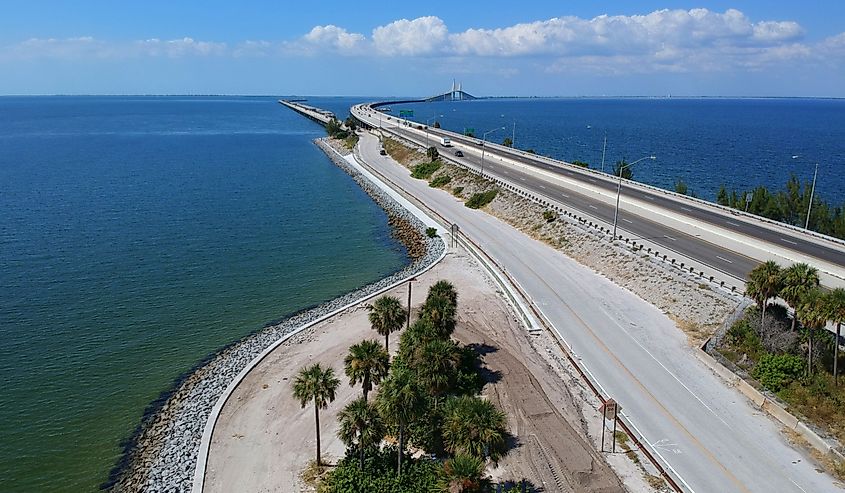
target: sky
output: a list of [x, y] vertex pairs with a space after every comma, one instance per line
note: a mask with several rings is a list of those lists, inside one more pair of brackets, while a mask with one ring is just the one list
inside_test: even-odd
[[236, 1], [148, 0], [0, 1], [0, 94], [189, 94], [423, 96], [446, 92], [456, 79], [467, 92], [480, 96], [715, 96], [845, 97], [845, 0], [685, 1], [622, 0], [614, 1], [422, 1]]

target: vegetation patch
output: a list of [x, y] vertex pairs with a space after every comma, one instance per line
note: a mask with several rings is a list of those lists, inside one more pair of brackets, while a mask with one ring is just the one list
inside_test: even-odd
[[[777, 395], [790, 410], [845, 443], [845, 382], [840, 381], [838, 385], [834, 376], [835, 335], [824, 329], [826, 322], [845, 323], [845, 291], [841, 288], [826, 292], [820, 290], [817, 270], [805, 264], [795, 264], [785, 269], [773, 262], [765, 262], [750, 272], [747, 288], [748, 295], [757, 301], [757, 306], [747, 310], [746, 315], [731, 326], [717, 349], [720, 354], [757, 380], [763, 387]], [[794, 308], [795, 318], [791, 318], [783, 307], [768, 304], [773, 297], [780, 297]], [[842, 373], [843, 363], [841, 356], [837, 366], [838, 372]]]
[[457, 197], [460, 197], [464, 189], [464, 187], [462, 186], [457, 186], [459, 187], [454, 187], [452, 190], [452, 194]]
[[483, 207], [492, 202], [498, 193], [498, 189], [496, 188], [483, 192], [479, 192], [474, 194], [466, 201], [465, 206], [474, 209], [478, 209]]
[[443, 164], [439, 161], [432, 161], [430, 162], [422, 163], [414, 166], [412, 169], [412, 177], [419, 179], [429, 179]]
[[430, 181], [429, 184], [430, 187], [439, 188], [443, 187], [451, 181], [452, 177], [447, 174], [441, 174]]
[[433, 238], [437, 236], [437, 229], [433, 227], [430, 227], [426, 228], [426, 234], [429, 238]]
[[352, 150], [357, 144], [359, 140], [359, 136], [356, 134], [350, 134], [344, 141], [345, 146], [349, 149]]
[[[484, 476], [486, 461], [497, 461], [508, 452], [508, 437], [505, 414], [491, 402], [478, 396], [484, 385], [479, 354], [474, 348], [459, 344], [451, 338], [456, 323], [458, 294], [449, 281], [439, 281], [430, 288], [417, 320], [401, 334], [398, 354], [390, 361], [388, 351], [390, 334], [405, 328], [407, 312], [397, 297], [381, 296], [370, 307], [369, 319], [374, 330], [385, 338], [383, 346], [375, 340], [365, 340], [350, 347], [344, 362], [349, 384], [362, 388], [361, 397], [347, 404], [338, 414], [338, 436], [347, 447], [345, 456], [333, 470], [321, 476], [319, 448], [314, 465], [304, 475], [317, 484], [318, 493], [374, 492], [385, 493], [451, 491], [478, 492], [489, 491], [490, 480]], [[335, 398], [335, 392], [340, 383], [332, 368], [317, 364], [301, 369], [294, 381], [294, 395], [304, 407], [314, 406], [319, 438], [319, 409], [325, 409]], [[411, 449], [426, 453], [412, 458]]]
[[413, 162], [418, 161], [424, 158], [424, 154], [416, 151], [404, 145], [395, 139], [387, 138], [382, 138], [382, 145], [386, 152], [395, 160], [404, 166], [408, 166]]

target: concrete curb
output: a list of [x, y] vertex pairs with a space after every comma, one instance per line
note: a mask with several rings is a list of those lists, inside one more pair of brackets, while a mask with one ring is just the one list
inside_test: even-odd
[[822, 453], [827, 454], [840, 461], [845, 460], [845, 456], [835, 448], [834, 444], [819, 435], [798, 418], [790, 413], [779, 404], [770, 399], [739, 376], [713, 358], [700, 347], [695, 347], [694, 353], [705, 365], [730, 385], [734, 387], [758, 408], [766, 413], [785, 427], [797, 433], [813, 447]]
[[[202, 493], [204, 488], [207, 469], [208, 455], [215, 426], [221, 411], [233, 393], [251, 371], [259, 364], [273, 351], [293, 336], [344, 311], [361, 303], [374, 298], [405, 283], [411, 278], [427, 272], [444, 259], [449, 248], [445, 248], [440, 256], [423, 269], [399, 281], [350, 303], [292, 331], [265, 349], [244, 367], [227, 387], [214, 406], [206, 422], [200, 444], [191, 492], [196, 493]], [[412, 207], [407, 210], [415, 215], [425, 224], [430, 224], [433, 220], [418, 208]], [[371, 175], [367, 178], [387, 192], [390, 187]], [[399, 201], [404, 207], [406, 202]], [[445, 241], [441, 236], [441, 241]]]

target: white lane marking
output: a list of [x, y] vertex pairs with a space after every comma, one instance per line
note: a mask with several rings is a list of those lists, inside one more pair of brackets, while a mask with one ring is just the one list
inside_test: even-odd
[[740, 226], [740, 224], [730, 221], [726, 221], [728, 225], [729, 224], [735, 226]]
[[687, 211], [692, 212], [692, 209], [685, 207], [682, 206], [681, 209]]
[[591, 181], [590, 182], [596, 183], [596, 180], [591, 178], [587, 180]]
[[788, 479], [796, 486], [796, 487], [802, 491], [802, 492], [806, 493], [808, 492], [791, 478]]
[[682, 449], [678, 448], [677, 444], [671, 442], [667, 439], [662, 439], [650, 444], [654, 447], [676, 454], [682, 454]]
[[672, 241], [677, 241], [677, 239], [668, 235], [664, 235], [664, 237], [671, 240]]
[[597, 207], [593, 205], [589, 205], [587, 206], [593, 209], [596, 209], [597, 211]]
[[520, 177], [521, 182], [522, 181], [526, 181], [526, 179], [522, 177]]
[[653, 201], [656, 200], [652, 197], [647, 195], [644, 197], [646, 198]]
[[562, 196], [568, 198], [570, 198], [570, 196], [566, 194], [562, 193], [561, 194]]
[[780, 238], [781, 240], [785, 242], [793, 245], [797, 245], [797, 243], [793, 241], [784, 238]]
[[732, 261], [717, 255], [716, 258], [717, 258], [725, 262], [729, 263], [733, 263]]
[[543, 185], [538, 185], [541, 187], [539, 188], [545, 189], [547, 188]]
[[656, 357], [625, 327], [608, 312], [603, 306], [599, 305], [598, 308], [615, 325], [623, 332], [643, 351], [657, 364], [680, 385], [716, 418], [726, 426], [728, 430], [733, 430], [732, 426], [729, 424], [717, 413], [709, 406], [694, 392], [674, 373], [668, 368]]
[[628, 223], [632, 224], [632, 221], [627, 219], [622, 218], [621, 220]]

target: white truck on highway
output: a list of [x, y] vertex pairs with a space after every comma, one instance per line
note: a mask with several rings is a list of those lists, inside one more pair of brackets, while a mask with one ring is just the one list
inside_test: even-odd
[[451, 142], [449, 138], [447, 137], [440, 137], [440, 144], [444, 147], [451, 147]]

